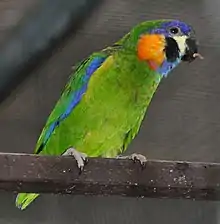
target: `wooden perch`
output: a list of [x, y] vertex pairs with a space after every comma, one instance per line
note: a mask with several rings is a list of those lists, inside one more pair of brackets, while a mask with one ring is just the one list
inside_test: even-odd
[[0, 190], [19, 192], [59, 193], [66, 194], [101, 195], [117, 195], [135, 197], [173, 198], [216, 200], [220, 200], [220, 164], [196, 163], [170, 161], [148, 161], [145, 169], [143, 171], [139, 164], [128, 160], [102, 159], [91, 158], [85, 168], [81, 175], [77, 168], [75, 160], [70, 157], [39, 156], [23, 154], [10, 154], [0, 153]]

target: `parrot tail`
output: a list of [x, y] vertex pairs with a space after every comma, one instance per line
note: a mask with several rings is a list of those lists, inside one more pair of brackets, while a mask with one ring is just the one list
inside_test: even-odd
[[39, 194], [33, 193], [19, 193], [16, 198], [16, 202], [15, 203], [17, 208], [21, 209], [22, 210], [23, 210], [33, 201], [39, 196]]

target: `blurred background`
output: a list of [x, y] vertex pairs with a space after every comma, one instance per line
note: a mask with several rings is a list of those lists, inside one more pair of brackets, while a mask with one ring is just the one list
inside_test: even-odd
[[[16, 88], [14, 87], [10, 95], [0, 106], [0, 132], [1, 152], [21, 152], [32, 153], [37, 139], [46, 120], [61, 92], [73, 65], [94, 51], [101, 49], [111, 44], [129, 31], [131, 27], [141, 21], [151, 19], [174, 18], [183, 20], [193, 25], [195, 29], [200, 42], [200, 52], [204, 55], [205, 61], [197, 60], [191, 64], [183, 64], [173, 71], [171, 75], [162, 82], [152, 102], [146, 118], [139, 134], [129, 149], [128, 153], [139, 152], [151, 159], [184, 160], [195, 161], [220, 162], [220, 153], [219, 149], [220, 141], [220, 65], [219, 61], [220, 57], [220, 15], [219, 10], [220, 2], [216, 0], [181, 0], [157, 0], [153, 1], [137, 0], [101, 0], [90, 13], [85, 13], [86, 18], [78, 27], [76, 31], [71, 33], [48, 53], [44, 61], [27, 73], [28, 77]], [[115, 197], [92, 197], [60, 195], [44, 195], [39, 198], [26, 210], [22, 212], [15, 208], [14, 203], [15, 194], [0, 193], [0, 223], [9, 224], [51, 224], [67, 223], [76, 224], [146, 224], [177, 224], [215, 224], [220, 223], [220, 207], [218, 202], [178, 200], [140, 199]], [[19, 49], [27, 47], [27, 42], [23, 41], [18, 47], [15, 43], [10, 53], [5, 51], [11, 39], [17, 40], [19, 30], [18, 28], [29, 22], [43, 0], [5, 0], [0, 2], [0, 62], [15, 56]], [[5, 69], [0, 67], [0, 82]], [[52, 14], [52, 7], [47, 6], [47, 11]], [[29, 27], [29, 32], [35, 29], [35, 25]], [[40, 29], [34, 36], [41, 35]], [[12, 61], [12, 68], [17, 63]], [[1, 52], [7, 53], [7, 58]], [[53, 16], [55, 22], [56, 12]], [[81, 4], [86, 4], [85, 0]], [[67, 0], [63, 2], [71, 2]]]

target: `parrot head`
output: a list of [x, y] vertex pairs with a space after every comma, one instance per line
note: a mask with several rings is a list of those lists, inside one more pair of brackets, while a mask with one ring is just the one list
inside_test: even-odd
[[130, 43], [133, 42], [135, 47], [135, 50], [139, 59], [148, 63], [149, 67], [159, 73], [163, 76], [167, 76], [169, 72], [177, 66], [181, 61], [190, 62], [194, 61], [198, 57], [202, 59], [202, 56], [198, 52], [198, 47], [197, 42], [193, 28], [189, 25], [181, 21], [177, 20], [157, 20], [153, 21], [147, 21], [140, 24], [133, 28], [126, 38]]

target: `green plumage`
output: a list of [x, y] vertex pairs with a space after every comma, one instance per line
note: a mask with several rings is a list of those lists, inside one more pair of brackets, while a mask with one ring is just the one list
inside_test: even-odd
[[[142, 32], [160, 25], [164, 21], [150, 21], [137, 26], [127, 35], [114, 45], [92, 55], [81, 63], [71, 75], [70, 79], [64, 90], [62, 95], [48, 119], [37, 143], [35, 152], [44, 155], [62, 155], [69, 147], [73, 147], [78, 151], [86, 153], [90, 157], [114, 157], [124, 152], [132, 140], [137, 134], [146, 111], [153, 95], [160, 81], [162, 76], [149, 68], [145, 62], [138, 59], [136, 51], [136, 45], [139, 37]], [[59, 123], [46, 143], [39, 152], [39, 147], [41, 146], [50, 125], [59, 118], [59, 117], [65, 110], [70, 101], [69, 97], [71, 93], [79, 89], [82, 84], [82, 79], [85, 75], [86, 69], [92, 60], [101, 56], [107, 58], [101, 65], [92, 75], [88, 83], [87, 89], [83, 95], [80, 101], [66, 118]], [[23, 209], [33, 200], [39, 195], [35, 194], [27, 194], [23, 193], [18, 195], [15, 205]]]
[[[66, 119], [56, 129], [48, 142], [40, 154], [60, 155], [68, 148], [72, 146], [81, 152], [85, 153], [90, 157], [104, 156], [105, 157], [114, 157], [119, 153], [121, 153], [130, 140], [130, 135], [134, 136], [137, 132], [153, 93], [154, 93], [160, 77], [149, 70], [144, 63], [140, 63], [137, 59], [135, 55], [125, 55], [120, 52], [115, 53], [108, 57], [100, 69], [98, 69], [91, 78], [86, 92], [80, 102]], [[49, 118], [47, 125], [56, 118], [59, 108], [62, 102], [59, 102], [54, 111]], [[75, 83], [72, 80], [73, 89]], [[40, 139], [38, 145], [41, 143]]]

